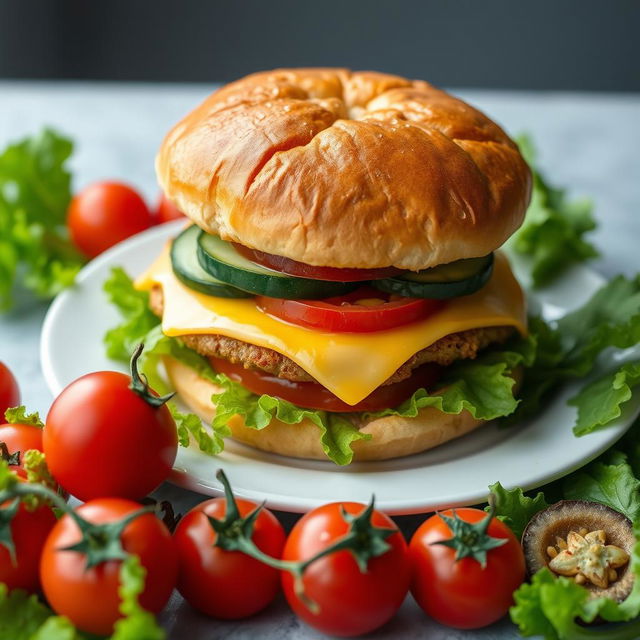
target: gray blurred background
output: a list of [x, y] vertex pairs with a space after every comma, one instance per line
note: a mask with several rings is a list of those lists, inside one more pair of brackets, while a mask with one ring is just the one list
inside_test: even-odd
[[346, 66], [358, 69], [376, 69], [424, 79], [445, 86], [526, 89], [615, 91], [640, 91], [640, 2], [636, 0], [417, 0], [322, 0], [70, 0], [0, 0], [0, 78], [129, 80], [134, 81], [228, 81], [253, 71], [281, 66]]

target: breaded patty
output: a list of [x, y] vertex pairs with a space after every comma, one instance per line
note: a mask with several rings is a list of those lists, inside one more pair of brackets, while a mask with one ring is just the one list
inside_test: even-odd
[[[186, 345], [202, 355], [223, 358], [233, 363], [241, 363], [246, 369], [258, 369], [278, 377], [293, 381], [313, 381], [315, 379], [289, 358], [273, 350], [217, 334], [185, 335], [179, 337]], [[412, 370], [426, 363], [435, 363], [446, 367], [459, 359], [474, 359], [480, 351], [491, 344], [504, 342], [515, 331], [512, 327], [500, 326], [474, 329], [447, 335], [426, 348], [419, 351], [403, 364], [384, 384], [389, 384], [406, 379], [411, 375]], [[153, 287], [150, 297], [150, 308], [161, 317], [163, 309], [163, 297], [161, 288]]]

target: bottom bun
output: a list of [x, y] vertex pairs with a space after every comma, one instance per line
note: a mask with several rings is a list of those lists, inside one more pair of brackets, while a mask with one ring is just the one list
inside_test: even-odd
[[[371, 434], [371, 439], [355, 441], [352, 445], [355, 460], [381, 460], [401, 457], [422, 452], [459, 437], [483, 425], [486, 421], [475, 419], [467, 410], [457, 415], [447, 414], [433, 408], [424, 408], [413, 418], [390, 416], [364, 421], [361, 414], [353, 414], [360, 424], [360, 432]], [[292, 426], [274, 418], [268, 426], [261, 430], [246, 427], [240, 416], [235, 416], [228, 423], [234, 439], [258, 449], [291, 457], [311, 459], [327, 459], [321, 445], [317, 425], [307, 420]], [[183, 401], [206, 422], [211, 422], [215, 414], [215, 407], [211, 400], [212, 393], [220, 393], [223, 389], [200, 377], [195, 370], [170, 357], [165, 357], [164, 362], [167, 373], [174, 387]]]

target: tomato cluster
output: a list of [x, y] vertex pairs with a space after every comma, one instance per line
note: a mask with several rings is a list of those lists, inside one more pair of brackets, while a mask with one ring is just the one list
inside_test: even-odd
[[[173, 534], [155, 514], [142, 510], [139, 500], [168, 477], [176, 454], [176, 426], [165, 404], [136, 373], [140, 350], [133, 356], [131, 376], [109, 372], [90, 373], [68, 386], [53, 403], [44, 427], [31, 415], [23, 423], [0, 425], [0, 453], [21, 487], [0, 504], [0, 531], [8, 522], [13, 546], [0, 537], [0, 581], [12, 588], [42, 591], [51, 607], [87, 633], [109, 635], [120, 615], [119, 572], [125, 554], [135, 554], [148, 575], [139, 605], [153, 613], [161, 612], [176, 587], [188, 603], [206, 615], [222, 619], [244, 619], [267, 607], [282, 589], [292, 611], [306, 623], [327, 634], [348, 637], [371, 632], [392, 619], [410, 590], [423, 611], [443, 624], [460, 628], [477, 628], [501, 619], [512, 602], [512, 594], [524, 578], [524, 559], [518, 540], [504, 524], [479, 509], [449, 510], [426, 519], [408, 544], [392, 519], [372, 507], [349, 501], [321, 505], [298, 520], [288, 536], [273, 513], [252, 501], [235, 499], [225, 475], [218, 473], [227, 495], [200, 503], [180, 520]], [[62, 490], [57, 494], [24, 481], [38, 479], [29, 465], [34, 452], [44, 452], [51, 474]], [[20, 398], [12, 375], [0, 379], [0, 397]], [[87, 502], [72, 511], [59, 496], [63, 489]], [[57, 521], [53, 504], [67, 512]], [[35, 501], [21, 499], [30, 490]]]

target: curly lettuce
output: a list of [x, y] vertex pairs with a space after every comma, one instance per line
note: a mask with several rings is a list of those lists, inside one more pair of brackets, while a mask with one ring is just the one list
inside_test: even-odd
[[599, 255], [595, 247], [585, 238], [586, 234], [596, 228], [592, 203], [587, 199], [572, 201], [567, 200], [565, 191], [551, 186], [536, 167], [536, 152], [532, 141], [526, 134], [518, 137], [517, 142], [524, 157], [532, 171], [533, 180], [532, 197], [523, 225], [512, 237], [509, 244], [516, 252], [531, 257], [531, 277], [535, 288], [549, 283], [570, 266], [593, 258]]
[[[0, 583], [0, 638], [15, 640], [89, 640], [95, 637], [77, 630], [66, 617], [58, 616], [35, 596], [20, 590], [9, 591], [5, 585]], [[120, 611], [123, 616], [116, 624], [110, 640], [164, 640], [166, 633], [158, 625], [154, 616], [139, 606], [138, 597], [144, 590], [146, 570], [141, 565], [137, 556], [131, 555], [121, 564], [119, 592], [121, 600]]]
[[[561, 318], [552, 326], [537, 318], [529, 318], [529, 328], [535, 345], [533, 361], [528, 368], [519, 394], [521, 401], [517, 409], [509, 418], [509, 423], [518, 422], [538, 412], [547, 394], [568, 380], [584, 378], [593, 371], [602, 352], [616, 350], [620, 356], [623, 351], [640, 344], [640, 275], [633, 278], [617, 276], [604, 285], [581, 307]], [[587, 382], [568, 403], [579, 411], [574, 431], [577, 436], [582, 436], [607, 425], [621, 414], [624, 405], [631, 400], [633, 389], [640, 381], [640, 362], [624, 362], [594, 381]]]
[[74, 147], [70, 140], [51, 130], [45, 129], [39, 135], [27, 138], [9, 146], [0, 155], [0, 312], [12, 308], [14, 301], [14, 288], [18, 282], [40, 298], [48, 299], [72, 284], [85, 260], [71, 243], [65, 223], [67, 209], [71, 199], [71, 176], [66, 164]]

